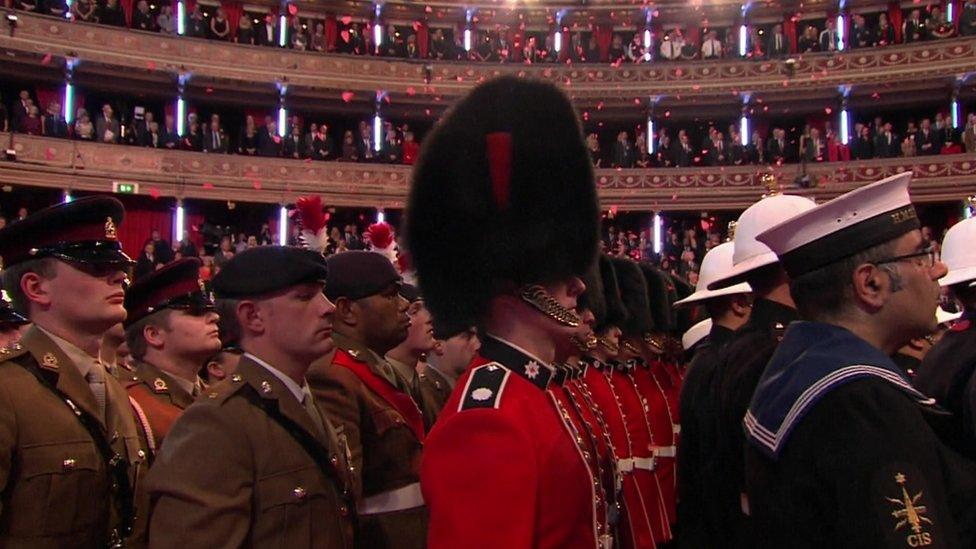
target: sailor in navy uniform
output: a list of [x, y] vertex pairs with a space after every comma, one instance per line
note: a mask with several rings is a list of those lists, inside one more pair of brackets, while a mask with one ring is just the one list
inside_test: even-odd
[[942, 244], [942, 261], [948, 266], [949, 272], [939, 281], [963, 309], [962, 318], [954, 323], [923, 359], [913, 383], [920, 391], [936, 399], [938, 404], [953, 414], [946, 442], [972, 459], [976, 459], [976, 412], [974, 394], [966, 388], [976, 384], [976, 288], [969, 286], [976, 277], [976, 218], [970, 218], [959, 222], [948, 230]]
[[[543, 549], [611, 547], [613, 539], [598, 528], [600, 509], [595, 475], [580, 439], [547, 388], [556, 374], [553, 363], [574, 353], [570, 339], [582, 321], [576, 311], [578, 296], [586, 289], [581, 279], [597, 258], [599, 208], [591, 164], [586, 153], [579, 119], [565, 94], [549, 83], [502, 76], [479, 85], [457, 103], [426, 140], [415, 170], [407, 211], [407, 241], [426, 303], [437, 322], [455, 326], [480, 326], [483, 345], [466, 373], [461, 377], [427, 438], [421, 464], [421, 485], [430, 513], [428, 545], [431, 549], [533, 547]], [[548, 139], [537, 138], [540, 126], [552, 132]]]
[[[751, 309], [750, 286], [744, 282], [716, 290], [706, 289], [711, 282], [727, 275], [733, 264], [733, 242], [726, 242], [710, 250], [703, 259], [696, 291], [686, 298], [675, 303], [676, 307], [701, 306], [708, 312], [710, 326], [704, 341], [698, 345], [693, 358], [687, 369], [679, 400], [682, 429], [677, 459], [678, 522], [682, 543], [703, 548], [721, 543], [723, 536], [709, 511], [712, 507], [712, 499], [700, 473], [712, 465], [712, 457], [719, 434], [714, 428], [717, 420], [716, 400], [709, 398], [708, 391], [719, 372], [725, 347], [732, 339], [735, 331], [748, 320]], [[683, 339], [683, 346], [687, 349], [693, 346]]]
[[852, 191], [757, 235], [778, 255], [791, 278], [792, 296], [804, 320], [792, 323], [763, 373], [743, 422], [747, 435], [745, 508], [751, 513], [755, 535], [753, 547], [973, 547], [976, 542], [976, 466], [942, 444], [926, 419], [943, 413], [930, 398], [917, 391], [889, 356], [908, 340], [932, 332], [936, 326], [935, 312], [940, 292], [938, 281], [947, 271], [921, 237], [918, 220], [907, 190], [912, 174], [903, 173]]
[[799, 213], [814, 208], [816, 203], [804, 197], [788, 195], [774, 195], [762, 199], [745, 210], [737, 221], [733, 242], [733, 264], [726, 274], [705, 286], [712, 291], [746, 280], [754, 291], [754, 300], [748, 323], [738, 329], [723, 351], [724, 360], [702, 400], [715, 403], [714, 424], [709, 428], [716, 436], [708, 467], [698, 473], [704, 492], [710, 494], [707, 513], [716, 537], [712, 543], [735, 547], [748, 546], [749, 522], [741, 507], [744, 484], [742, 459], [744, 440], [741, 421], [765, 365], [775, 348], [786, 326], [797, 317], [790, 294], [788, 278], [775, 253], [755, 238], [757, 234]]

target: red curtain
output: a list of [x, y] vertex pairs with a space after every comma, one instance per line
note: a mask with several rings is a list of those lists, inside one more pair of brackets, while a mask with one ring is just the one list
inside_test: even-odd
[[[134, 206], [127, 204], [123, 223], [118, 228], [118, 237], [124, 251], [133, 259], [137, 259], [143, 248], [145, 241], [149, 239], [153, 230], [158, 230], [162, 238], [168, 241], [172, 239], [173, 219], [172, 203], [170, 199], [160, 199], [160, 206], [151, 209], [146, 206]], [[131, 202], [122, 197], [123, 203]]]
[[889, 2], [888, 7], [888, 17], [890, 25], [893, 27], [896, 43], [901, 43], [903, 40], [902, 34], [903, 16], [902, 10], [899, 2], [895, 1], [896, 2]]
[[[701, 44], [702, 29], [701, 29], [699, 21], [695, 23], [685, 26], [684, 34], [685, 43], [691, 44], [695, 46], [696, 50], [700, 50]], [[727, 32], [733, 32], [730, 28]]]
[[788, 15], [784, 18], [783, 25], [783, 32], [790, 45], [790, 52], [796, 53], [797, 49], [797, 34], [796, 21], [793, 15]]
[[273, 116], [271, 111], [267, 109], [248, 107], [244, 109], [245, 118], [248, 116], [252, 116], [254, 118], [256, 127], [263, 127], [265, 117], [269, 116]]
[[613, 32], [612, 25], [606, 24], [597, 24], [593, 26], [593, 35], [596, 39], [598, 48], [600, 55], [600, 62], [607, 62], [609, 59], [609, 49], [611, 45]]
[[338, 37], [338, 23], [335, 14], [330, 13], [326, 16], [324, 29], [326, 45], [326, 51], [331, 52], [335, 50], [336, 46], [336, 41]]
[[[957, 34], [958, 35], [961, 16], [963, 12], [963, 5], [961, 0], [947, 0], [952, 4], [953, 12], [954, 19], [952, 23]], [[946, 7], [944, 5], [943, 9], [943, 13], [947, 13]]]
[[[38, 102], [37, 106], [40, 113], [44, 114], [50, 102], [55, 101], [61, 102], [63, 93], [61, 90], [50, 88], [36, 88], [35, 90]], [[76, 104], [83, 104], [76, 102]]]
[[225, 13], [226, 18], [229, 24], [230, 35], [231, 39], [236, 38], [240, 18], [243, 13], [243, 6], [241, 2], [226, 0], [222, 0], [221, 5]]
[[120, 0], [120, 5], [124, 13], [125, 23], [127, 27], [131, 27], [134, 0]]
[[426, 59], [429, 53], [429, 28], [426, 21], [415, 21], [414, 26], [416, 33], [416, 40], [420, 57]]

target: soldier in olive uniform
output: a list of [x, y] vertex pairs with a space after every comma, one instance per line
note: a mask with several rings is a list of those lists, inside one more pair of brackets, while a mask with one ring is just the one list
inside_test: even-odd
[[202, 396], [177, 419], [146, 480], [153, 503], [149, 540], [152, 547], [192, 548], [229, 547], [349, 548], [354, 546], [354, 511], [352, 500], [352, 474], [347, 455], [328, 419], [319, 414], [304, 376], [313, 360], [331, 351], [333, 305], [321, 294], [327, 271], [321, 255], [295, 248], [268, 246], [246, 250], [228, 262], [213, 282], [217, 297], [234, 305], [244, 353], [234, 374]]
[[359, 546], [372, 548], [391, 547], [407, 549], [426, 546], [427, 510], [419, 486], [419, 468], [425, 428], [422, 412], [410, 395], [411, 385], [382, 357], [406, 338], [411, 323], [406, 313], [408, 302], [399, 294], [401, 279], [388, 259], [375, 252], [353, 251], [330, 256], [326, 294], [336, 305], [335, 339], [337, 350], [330, 366], [317, 361], [309, 372], [309, 383], [323, 412], [333, 420], [351, 450], [351, 461], [358, 475]]
[[204, 361], [220, 348], [217, 324], [218, 319], [210, 294], [204, 292], [199, 277], [200, 260], [188, 258], [170, 264], [140, 279], [127, 291], [125, 304], [128, 312], [126, 323], [126, 340], [133, 359], [132, 369], [123, 371], [119, 377], [134, 402], [137, 413], [147, 421], [143, 428], [154, 449], [159, 447], [175, 421], [204, 388], [198, 374]]
[[0, 546], [10, 548], [87, 548], [120, 545], [132, 530], [135, 516], [133, 492], [145, 466], [145, 451], [140, 447], [138, 431], [125, 391], [97, 359], [102, 333], [125, 318], [123, 287], [132, 262], [122, 251], [116, 235], [124, 213], [123, 204], [109, 197], [91, 197], [47, 208], [0, 231], [0, 255], [4, 259], [3, 283], [16, 309], [34, 322], [19, 344], [4, 350], [0, 358], [0, 495]]
[[432, 414], [436, 419], [454, 388], [457, 380], [464, 372], [479, 350], [481, 345], [476, 329], [472, 328], [463, 329], [458, 332], [439, 326], [435, 318], [434, 328], [435, 346], [420, 370], [420, 388], [425, 407], [425, 414]]
[[428, 431], [436, 419], [437, 403], [426, 402], [419, 370], [419, 365], [436, 346], [432, 318], [417, 287], [413, 285], [404, 283], [400, 288], [400, 295], [409, 302], [407, 313], [410, 322], [407, 337], [398, 345], [386, 353], [386, 358], [409, 390], [409, 393], [424, 415], [425, 426]]

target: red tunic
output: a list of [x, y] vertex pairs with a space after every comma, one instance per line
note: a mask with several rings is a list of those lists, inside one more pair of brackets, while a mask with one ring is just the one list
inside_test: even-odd
[[[676, 478], [676, 433], [678, 427], [671, 400], [661, 380], [665, 375], [663, 371], [659, 372], [654, 366], [648, 367], [641, 361], [640, 365], [630, 371], [635, 386], [647, 403], [647, 419], [654, 437], [656, 464], [655, 474], [661, 489], [668, 520], [672, 525], [676, 520], [676, 499], [677, 495]], [[670, 381], [665, 378], [665, 384]], [[676, 406], [677, 400], [672, 403]]]
[[569, 427], [564, 422], [547, 387], [553, 373], [552, 367], [497, 339], [487, 336], [479, 355], [461, 378], [427, 439], [421, 466], [422, 489], [430, 511], [428, 543], [431, 549], [560, 548], [597, 548], [594, 481]]
[[633, 458], [653, 458], [653, 470], [635, 470], [644, 498], [645, 507], [650, 520], [655, 542], [666, 542], [673, 538], [670, 526], [671, 522], [668, 516], [666, 493], [660, 482], [660, 470], [661, 464], [655, 452], [658, 442], [657, 433], [653, 431], [649, 417], [649, 407], [647, 399], [639, 392], [632, 377], [633, 365], [614, 362], [614, 367], [608, 370], [611, 382], [620, 401], [627, 419], [628, 431], [632, 440]]
[[[654, 547], [655, 536], [645, 503], [649, 497], [658, 497], [649, 490], [653, 483], [653, 474], [649, 471], [622, 465], [619, 473], [621, 477], [624, 512], [621, 517], [619, 545], [625, 548], [639, 548]], [[609, 431], [618, 464], [630, 462], [633, 457], [647, 457], [646, 455], [634, 456], [631, 437], [628, 428], [628, 419], [611, 382], [602, 370], [606, 370], [608, 366], [596, 361], [590, 361], [582, 380], [588, 388], [597, 407], [601, 410]]]

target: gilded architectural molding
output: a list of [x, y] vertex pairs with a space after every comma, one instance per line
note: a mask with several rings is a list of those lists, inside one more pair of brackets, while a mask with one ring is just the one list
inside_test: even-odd
[[[285, 80], [289, 85], [334, 91], [339, 90], [371, 94], [378, 90], [423, 97], [454, 98], [484, 79], [503, 74], [517, 74], [544, 79], [565, 86], [577, 101], [613, 100], [643, 98], [653, 95], [733, 95], [746, 90], [752, 93], [836, 88], [841, 85], [885, 84], [948, 78], [976, 71], [976, 38], [961, 38], [879, 48], [862, 49], [840, 54], [796, 55], [790, 67], [784, 60], [728, 60], [715, 62], [655, 63], [638, 65], [492, 64], [410, 61], [286, 50], [160, 35], [21, 13], [16, 33], [0, 33], [0, 48], [8, 51], [77, 58], [82, 62], [94, 62], [141, 71], [184, 72], [212, 78], [273, 84]], [[425, 86], [425, 63], [431, 66], [431, 83]]]
[[[408, 191], [411, 173], [409, 166], [334, 162], [318, 162], [161, 150], [39, 137], [14, 134], [11, 147], [17, 152], [17, 161], [0, 161], [0, 184], [48, 187], [84, 191], [111, 192], [113, 182], [139, 183], [140, 195], [273, 203], [288, 203], [305, 194], [320, 194], [327, 205], [344, 206], [403, 208]], [[625, 210], [734, 210], [746, 208], [767, 190], [761, 179], [771, 171], [787, 189], [801, 172], [799, 164], [776, 167], [750, 166], [713, 168], [611, 169], [595, 170], [603, 207]], [[959, 200], [976, 193], [976, 154], [963, 154], [926, 157], [884, 159], [807, 165], [811, 188], [788, 191], [825, 200], [876, 179], [911, 169], [916, 175], [912, 188], [915, 199], [924, 202]], [[9, 142], [11, 134], [0, 134], [0, 141]]]

